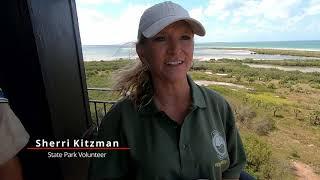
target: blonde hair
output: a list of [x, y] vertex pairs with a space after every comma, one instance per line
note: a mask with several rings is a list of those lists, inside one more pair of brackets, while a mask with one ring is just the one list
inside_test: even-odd
[[114, 75], [114, 82], [113, 89], [115, 89], [119, 90], [120, 94], [123, 96], [128, 96], [132, 101], [137, 109], [141, 108], [144, 105], [142, 104], [146, 99], [153, 91], [150, 72], [146, 64], [142, 63], [140, 60], [136, 60], [138, 61], [133, 65], [131, 64], [127, 66], [115, 74]]

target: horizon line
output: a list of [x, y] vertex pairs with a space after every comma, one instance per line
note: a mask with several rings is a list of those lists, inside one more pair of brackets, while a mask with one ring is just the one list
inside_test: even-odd
[[[320, 41], [320, 39], [315, 39], [313, 40], [269, 40], [253, 41], [215, 41], [199, 42], [198, 42], [194, 44], [198, 44], [215, 43], [253, 43], [270, 42], [294, 42], [311, 41]], [[82, 46], [96, 46], [105, 45], [116, 46], [123, 45], [121, 46], [132, 43], [137, 43], [133, 41], [129, 41], [127, 42], [115, 44], [82, 44]]]

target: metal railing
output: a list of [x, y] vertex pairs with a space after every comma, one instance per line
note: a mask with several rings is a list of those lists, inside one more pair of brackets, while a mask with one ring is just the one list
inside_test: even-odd
[[[102, 119], [107, 113], [108, 109], [107, 110], [107, 105], [112, 105], [116, 103], [118, 101], [114, 100], [93, 100], [89, 99], [89, 104], [92, 105], [93, 105], [94, 114], [94, 118], [93, 116], [92, 119], [97, 127], [98, 127]], [[88, 91], [96, 91], [107, 92], [111, 92], [118, 91], [113, 89], [107, 88], [87, 88]], [[100, 106], [102, 105], [102, 116], [98, 113], [101, 113], [101, 111], [98, 110], [97, 106], [101, 105]]]

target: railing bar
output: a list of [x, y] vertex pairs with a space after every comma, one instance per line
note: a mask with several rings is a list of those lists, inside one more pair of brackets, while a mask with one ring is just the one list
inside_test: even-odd
[[[103, 104], [104, 114], [105, 116], [107, 113], [107, 104], [108, 104], [112, 105], [116, 103], [118, 101], [111, 101], [95, 100], [90, 100], [89, 98], [89, 103], [94, 103], [95, 117], [96, 122], [97, 126], [98, 129], [99, 123], [98, 109], [97, 105], [98, 103], [102, 103]], [[119, 91], [118, 89], [104, 88], [87, 88], [88, 91], [105, 91], [110, 92]]]
[[119, 91], [117, 89], [105, 88], [87, 88], [87, 90], [91, 90], [102, 91]]
[[106, 103], [103, 103], [104, 107], [104, 115], [106, 115], [107, 114], [106, 109]]
[[117, 102], [118, 101], [108, 101], [94, 100], [89, 100], [89, 102], [96, 103], [100, 103], [113, 104]]
[[96, 102], [94, 102], [95, 110], [96, 120], [97, 126], [99, 122], [98, 123], [98, 118], [97, 109]]

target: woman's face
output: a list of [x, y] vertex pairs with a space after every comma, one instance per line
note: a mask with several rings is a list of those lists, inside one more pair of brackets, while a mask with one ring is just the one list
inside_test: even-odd
[[153, 79], [165, 80], [169, 82], [175, 82], [186, 78], [186, 74], [192, 65], [194, 46], [194, 34], [188, 23], [182, 21], [178, 21], [168, 26], [161, 31], [153, 37], [145, 40], [143, 44], [137, 46], [137, 52], [141, 60], [148, 65]]

